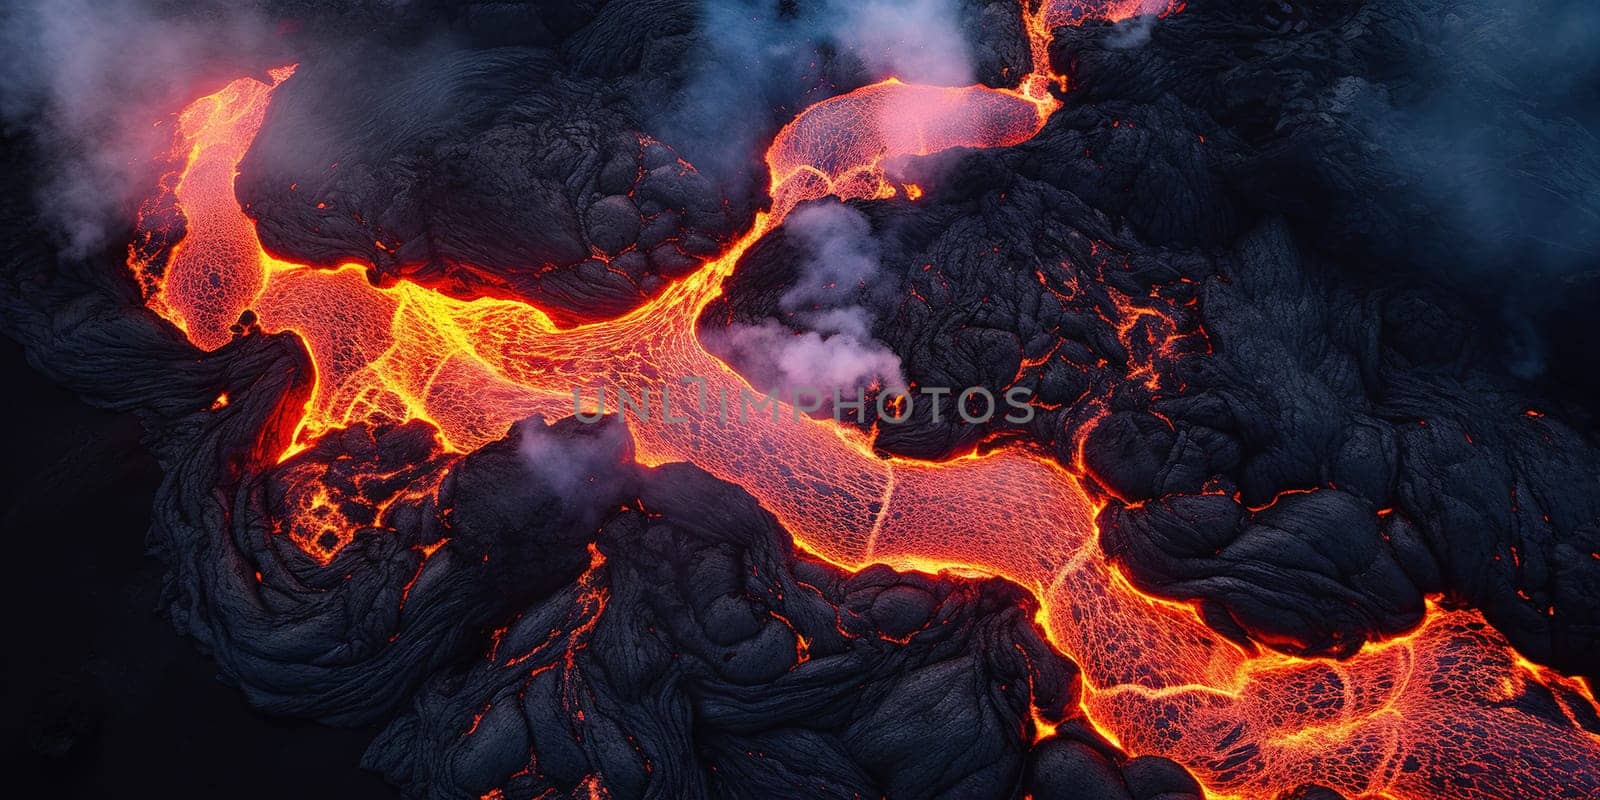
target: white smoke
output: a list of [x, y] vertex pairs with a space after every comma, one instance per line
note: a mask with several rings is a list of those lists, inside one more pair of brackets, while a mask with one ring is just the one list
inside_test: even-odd
[[829, 22], [828, 35], [843, 51], [857, 56], [875, 77], [895, 76], [909, 82], [949, 85], [967, 85], [975, 82], [975, 68], [971, 48], [961, 28], [957, 0], [830, 0], [824, 13]]
[[[775, 67], [775, 61], [813, 60], [818, 47], [826, 46], [860, 60], [874, 78], [896, 76], [905, 81], [954, 85], [970, 84], [975, 70], [971, 48], [962, 29], [960, 0], [830, 0], [803, 4], [798, 12], [783, 12], [778, 3], [752, 3], [747, 0], [704, 0], [702, 27], [717, 34], [709, 43], [718, 61]], [[790, 74], [804, 74], [807, 63], [792, 63]], [[739, 74], [738, 79], [748, 81], [753, 73]]]
[[1105, 39], [1106, 46], [1112, 49], [1136, 49], [1143, 46], [1149, 42], [1159, 18], [1153, 15], [1145, 15], [1130, 18], [1117, 23]]
[[795, 282], [780, 299], [780, 307], [786, 311], [804, 311], [815, 306], [830, 306], [852, 297], [858, 287], [876, 278], [879, 267], [879, 250], [867, 218], [853, 208], [838, 202], [824, 202], [802, 206], [785, 219], [784, 230], [807, 253]]
[[844, 63], [860, 63], [869, 81], [893, 76], [912, 83], [972, 84], [977, 62], [964, 31], [959, 0], [811, 0], [793, 5], [763, 0], [701, 0], [699, 26], [704, 36], [703, 59], [691, 70], [689, 80], [668, 107], [660, 109], [650, 124], [654, 134], [678, 148], [705, 174], [723, 177], [737, 174], [764, 149], [774, 133], [772, 109], [775, 98], [811, 91], [815, 94], [801, 96], [805, 105], [830, 95], [823, 53], [831, 51]]
[[775, 321], [768, 320], [756, 326], [734, 325], [727, 333], [731, 351], [729, 358], [737, 363], [764, 362], [765, 368], [758, 370], [765, 377], [763, 391], [785, 398], [793, 397], [795, 392], [816, 390], [829, 399], [836, 390], [841, 398], [854, 399], [858, 390], [875, 386], [902, 386], [900, 358], [875, 340], [846, 333], [796, 332]]
[[624, 463], [631, 460], [631, 439], [626, 425], [610, 421], [589, 425], [547, 425], [537, 416], [517, 426], [521, 432], [519, 451], [536, 480], [567, 502], [614, 495], [629, 477]]
[[0, 115], [9, 133], [32, 133], [47, 162], [39, 199], [41, 210], [69, 255], [78, 256], [105, 245], [112, 231], [128, 224], [129, 210], [152, 189], [152, 165], [170, 146], [171, 126], [157, 123], [197, 94], [221, 61], [237, 61], [261, 50], [274, 38], [270, 27], [250, 3], [159, 3], [154, 0], [13, 0], [0, 15]]
[[806, 253], [795, 281], [779, 300], [779, 307], [804, 329], [798, 332], [773, 319], [754, 325], [734, 324], [708, 344], [724, 352], [764, 390], [788, 396], [800, 389], [816, 389], [830, 398], [836, 389], [843, 398], [854, 398], [857, 389], [904, 386], [901, 359], [870, 334], [875, 318], [869, 309], [848, 301], [879, 278], [878, 245], [863, 214], [841, 203], [814, 203], [798, 209], [785, 220], [784, 230]]

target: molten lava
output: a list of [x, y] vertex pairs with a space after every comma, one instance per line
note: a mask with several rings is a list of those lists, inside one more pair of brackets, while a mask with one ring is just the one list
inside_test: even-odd
[[831, 195], [843, 198], [887, 198], [897, 193], [884, 174], [885, 163], [897, 157], [932, 154], [956, 147], [1004, 147], [1030, 140], [1060, 103], [1048, 93], [1035, 97], [1015, 91], [978, 86], [954, 88], [908, 84], [892, 79], [814, 104], [781, 130], [767, 154], [775, 219], [780, 219], [799, 203]]
[[[695, 424], [643, 424], [632, 430], [641, 462], [689, 461], [748, 490], [781, 519], [804, 547], [837, 564], [858, 568], [874, 562], [915, 569], [963, 568], [1011, 578], [1042, 598], [1041, 620], [1053, 642], [1084, 669], [1086, 715], [1128, 753], [1166, 755], [1187, 766], [1218, 796], [1268, 798], [1305, 782], [1325, 783], [1350, 797], [1443, 799], [1600, 796], [1600, 738], [1578, 724], [1595, 706], [1587, 687], [1524, 662], [1477, 613], [1433, 608], [1420, 629], [1338, 663], [1248, 651], [1217, 636], [1190, 607], [1142, 595], [1118, 573], [1096, 544], [1093, 504], [1070, 473], [1051, 460], [1013, 449], [936, 464], [878, 457], [866, 433], [808, 417], [752, 415], [723, 424], [691, 404]], [[781, 131], [768, 153], [774, 207], [722, 256], [631, 314], [563, 330], [536, 307], [503, 299], [456, 300], [411, 283], [375, 289], [359, 264], [324, 271], [266, 256], [233, 192], [234, 171], [262, 122], [274, 87], [246, 78], [194, 103], [181, 114], [174, 198], [187, 230], [160, 270], [144, 257], [129, 260], [149, 290], [149, 304], [207, 350], [227, 343], [242, 312], [251, 309], [267, 331], [293, 331], [307, 345], [316, 369], [316, 386], [283, 467], [303, 476], [298, 514], [284, 529], [309, 555], [327, 563], [350, 539], [356, 527], [338, 516], [339, 501], [298, 454], [324, 434], [363, 420], [427, 420], [452, 452], [465, 452], [503, 435], [512, 422], [538, 412], [554, 419], [572, 414], [574, 387], [620, 387], [634, 395], [685, 375], [704, 377], [706, 397], [735, 396], [749, 384], [699, 344], [694, 324], [743, 253], [801, 201], [826, 196], [881, 199], [896, 191], [883, 173], [887, 160], [957, 147], [1006, 146], [1031, 138], [1060, 103], [1048, 89], [1062, 82], [1044, 68], [1050, 28], [1090, 16], [1148, 10], [1149, 3], [1048, 2], [1027, 17], [1037, 69], [1014, 90], [916, 86], [891, 79], [812, 106]], [[1520, 711], [1518, 698], [1553, 697], [1562, 719]], [[1117, 330], [1127, 338], [1148, 312], [1128, 305]], [[1129, 377], [1155, 385], [1151, 364]]]

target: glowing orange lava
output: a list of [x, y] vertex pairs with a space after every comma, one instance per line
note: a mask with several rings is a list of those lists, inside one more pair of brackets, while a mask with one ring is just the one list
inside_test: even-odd
[[783, 129], [769, 148], [766, 159], [772, 178], [773, 218], [781, 218], [798, 203], [822, 197], [883, 198], [897, 194], [884, 175], [885, 163], [898, 157], [931, 154], [957, 147], [1000, 147], [1018, 144], [1032, 138], [1060, 103], [1047, 92], [1036, 98], [1015, 91], [976, 86], [954, 88], [908, 84], [892, 79], [814, 104]]
[[[1420, 629], [1339, 663], [1248, 652], [1213, 633], [1189, 606], [1146, 597], [1120, 575], [1097, 546], [1092, 503], [1069, 472], [1046, 458], [1013, 449], [936, 464], [878, 457], [860, 431], [781, 411], [718, 423], [711, 404], [678, 406], [694, 424], [637, 424], [632, 429], [641, 462], [689, 461], [752, 492], [811, 552], [852, 569], [875, 563], [924, 570], [959, 568], [1011, 578], [1042, 598], [1041, 621], [1053, 642], [1082, 667], [1086, 685], [1084, 710], [1099, 729], [1130, 753], [1166, 755], [1191, 768], [1215, 796], [1268, 799], [1303, 782], [1323, 783], [1353, 798], [1430, 799], [1600, 797], [1600, 738], [1576, 724], [1594, 703], [1587, 687], [1524, 662], [1477, 613], [1433, 608]], [[428, 420], [448, 447], [461, 453], [502, 436], [512, 422], [537, 412], [554, 419], [572, 414], [574, 387], [620, 388], [637, 397], [666, 383], [690, 397], [702, 389], [674, 384], [682, 376], [702, 376], [708, 397], [738, 399], [747, 382], [700, 346], [694, 324], [743, 253], [800, 201], [823, 196], [886, 197], [895, 191], [882, 172], [888, 159], [961, 146], [1002, 146], [1027, 140], [1060, 104], [1047, 89], [1061, 81], [1041, 66], [1014, 90], [917, 86], [890, 80], [817, 104], [785, 127], [768, 152], [774, 208], [721, 257], [623, 318], [563, 329], [529, 304], [503, 300], [458, 301], [410, 283], [374, 289], [358, 264], [324, 271], [267, 257], [232, 190], [235, 170], [260, 125], [274, 87], [246, 78], [192, 104], [180, 118], [175, 200], [187, 221], [187, 233], [158, 276], [143, 259], [129, 259], [150, 292], [148, 303], [206, 350], [223, 345], [240, 313], [250, 308], [268, 331], [293, 331], [306, 343], [317, 371], [316, 386], [287, 459], [325, 433], [364, 419]], [[287, 532], [311, 556], [327, 562], [350, 540], [350, 525], [333, 525], [336, 543], [318, 541], [330, 526], [328, 490], [314, 486]], [[1089, 3], [1049, 1], [1028, 17], [1036, 64], [1045, 65], [1050, 27], [1087, 16]], [[1532, 690], [1553, 695], [1561, 715], [1534, 716], [1511, 703]], [[1119, 333], [1130, 336], [1139, 315], [1129, 307]]]

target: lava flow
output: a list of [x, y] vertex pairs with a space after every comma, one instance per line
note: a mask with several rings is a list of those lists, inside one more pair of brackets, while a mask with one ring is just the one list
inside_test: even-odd
[[[1189, 767], [1216, 797], [1269, 798], [1308, 781], [1327, 785], [1353, 798], [1439, 799], [1600, 796], [1600, 739], [1579, 724], [1595, 707], [1588, 687], [1524, 662], [1477, 613], [1432, 608], [1420, 629], [1336, 663], [1248, 651], [1217, 636], [1189, 606], [1147, 597], [1125, 580], [1097, 547], [1093, 503], [1069, 472], [1046, 458], [1013, 449], [937, 463], [880, 458], [863, 432], [782, 410], [778, 421], [760, 413], [719, 424], [704, 407], [687, 406], [693, 424], [642, 424], [632, 430], [641, 462], [690, 461], [754, 494], [812, 553], [853, 569], [873, 563], [916, 569], [962, 568], [1012, 579], [1040, 596], [1046, 633], [1084, 671], [1084, 711], [1100, 730], [1129, 753], [1165, 755]], [[930, 87], [888, 80], [812, 106], [782, 130], [768, 153], [774, 205], [729, 251], [629, 315], [564, 330], [528, 304], [498, 299], [456, 300], [409, 282], [375, 289], [359, 264], [323, 271], [265, 255], [233, 193], [234, 172], [261, 123], [274, 86], [242, 78], [182, 113], [174, 198], [187, 230], [160, 270], [137, 258], [131, 264], [150, 291], [149, 304], [205, 349], [225, 345], [241, 312], [253, 311], [267, 331], [294, 331], [311, 351], [317, 382], [287, 461], [324, 434], [366, 419], [428, 420], [451, 451], [465, 452], [503, 435], [512, 422], [538, 412], [554, 419], [572, 414], [575, 387], [620, 387], [637, 398], [647, 386], [737, 398], [749, 384], [699, 344], [694, 324], [745, 251], [799, 202], [825, 196], [882, 198], [896, 191], [883, 173], [888, 160], [960, 146], [1003, 146], [1028, 140], [1060, 103], [1047, 89], [1061, 80], [1040, 66], [1014, 90]], [[354, 525], [329, 526], [327, 491], [306, 486], [300, 515], [287, 532], [312, 557], [327, 563], [352, 538]], [[1043, 65], [1051, 26], [1086, 17], [1085, 3], [1046, 3], [1028, 17], [1036, 65]], [[1536, 715], [1517, 702], [1531, 695], [1553, 698], [1552, 712]], [[704, 377], [703, 389], [677, 386], [680, 376]]]

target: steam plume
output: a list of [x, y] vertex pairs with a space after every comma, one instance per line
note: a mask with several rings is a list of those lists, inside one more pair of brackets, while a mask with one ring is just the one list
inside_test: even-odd
[[776, 320], [766, 320], [756, 325], [733, 325], [712, 344], [725, 352], [761, 388], [788, 393], [804, 386], [851, 397], [857, 388], [904, 385], [900, 358], [870, 334], [875, 318], [870, 310], [851, 301], [861, 289], [875, 283], [879, 272], [878, 246], [867, 219], [858, 211], [839, 203], [820, 203], [802, 207], [789, 216], [783, 227], [806, 254], [799, 267], [797, 279], [779, 300], [779, 308], [805, 329], [797, 332]]

